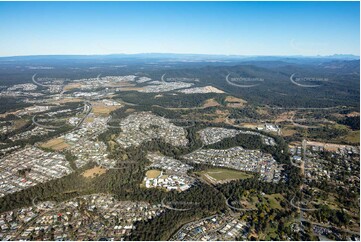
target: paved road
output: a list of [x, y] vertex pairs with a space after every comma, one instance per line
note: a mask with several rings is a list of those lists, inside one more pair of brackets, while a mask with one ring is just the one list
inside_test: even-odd
[[[91, 111], [92, 109], [92, 105], [89, 103], [85, 103], [83, 113], [86, 112], [86, 113], [82, 119], [79, 122], [72, 130], [73, 130], [79, 127], [84, 121]], [[59, 126], [55, 126], [45, 125], [41, 124], [36, 121], [36, 116], [38, 115], [34, 115], [32, 118], [32, 121], [34, 125], [47, 129], [57, 129], [65, 126], [65, 124]]]
[[62, 204], [63, 203], [58, 203], [55, 207], [50, 210], [45, 210], [45, 211], [40, 213], [29, 221], [21, 226], [18, 231], [15, 235], [15, 236], [14, 240], [18, 240], [18, 238], [24, 231], [35, 223], [39, 217], [41, 217], [49, 213], [55, 212], [57, 208], [58, 210]]
[[[205, 180], [200, 176], [199, 177], [194, 175], [193, 173], [191, 176], [200, 181], [207, 184], [213, 188], [213, 189], [219, 193], [220, 193], [224, 200], [226, 204], [227, 205], [227, 199], [223, 193], [217, 189], [215, 185]], [[235, 214], [229, 206], [227, 206], [226, 207], [229, 212], [231, 216], [235, 216]], [[203, 145], [202, 147], [197, 150], [199, 150], [203, 148]]]
[[55, 126], [45, 125], [41, 124], [36, 121], [36, 116], [35, 114], [32, 118], [32, 121], [34, 125], [47, 129], [57, 129], [62, 127], [66, 125], [64, 124], [59, 126]]
[[341, 228], [334, 226], [320, 223], [311, 221], [302, 217], [301, 216], [300, 222], [305, 222], [322, 227], [332, 229], [336, 229], [343, 232], [348, 233], [355, 235], [360, 236], [360, 232], [350, 230]]
[[255, 211], [259, 209], [256, 208], [248, 208], [250, 209], [243, 208], [239, 208], [235, 207], [230, 204], [229, 203], [229, 197], [226, 201], [226, 205], [231, 208], [235, 210], [242, 211]]
[[84, 121], [88, 116], [92, 110], [92, 106], [91, 103], [87, 102], [84, 103], [85, 107], [84, 105], [84, 110], [86, 113], [84, 116], [79, 122], [72, 130], [74, 130], [78, 128]]

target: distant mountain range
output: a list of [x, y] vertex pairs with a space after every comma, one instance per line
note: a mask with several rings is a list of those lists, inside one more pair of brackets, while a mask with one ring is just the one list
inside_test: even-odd
[[159, 53], [141, 53], [137, 54], [120, 54], [98, 55], [38, 55], [22, 56], [0, 57], [0, 61], [19, 61], [42, 60], [50, 59], [53, 60], [72, 60], [76, 59], [78, 60], [83, 59], [83, 60], [116, 59], [142, 59], [165, 60], [186, 61], [184, 62], [191, 61], [208, 61], [206, 62], [212, 61], [216, 62], [218, 61], [222, 62], [227, 61], [279, 61], [296, 60], [294, 59], [303, 60], [311, 59], [326, 60], [359, 60], [361, 57], [354, 55], [342, 54], [338, 54], [326, 56], [304, 56], [300, 55], [286, 56], [259, 56], [225, 55], [190, 54]]

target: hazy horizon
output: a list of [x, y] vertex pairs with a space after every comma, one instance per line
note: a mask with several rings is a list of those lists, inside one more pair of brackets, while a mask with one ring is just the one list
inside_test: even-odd
[[0, 30], [2, 34], [0, 41], [0, 56], [57, 55], [105, 55], [119, 53], [135, 54], [140, 53], [164, 53], [222, 55], [260, 56], [293, 56], [298, 55], [309, 56], [343, 54], [360, 55], [360, 21], [359, 2], [0, 2]]
[[338, 53], [327, 55], [276, 55], [278, 54], [272, 55], [249, 55], [227, 54], [218, 54], [196, 53], [173, 53], [165, 52], [161, 53], [153, 52], [147, 52], [143, 53], [139, 52], [140, 53], [115, 53], [93, 54], [76, 54], [78, 53], [70, 54], [40, 54], [22, 55], [18, 55], [0, 56], [0, 58], [23, 57], [33, 57], [40, 56], [38, 57], [53, 56], [90, 56], [88, 57], [95, 56], [93, 57], [100, 56], [126, 56], [149, 55], [163, 55], [186, 56], [192, 56], [190, 55], [199, 56], [209, 56], [209, 57], [213, 56], [218, 57], [216, 56], [223, 57], [238, 57], [242, 58], [257, 57], [278, 57], [282, 58], [283, 57], [287, 58], [298, 57], [312, 58], [337, 57], [360, 57], [360, 55], [349, 54], [345, 53]]

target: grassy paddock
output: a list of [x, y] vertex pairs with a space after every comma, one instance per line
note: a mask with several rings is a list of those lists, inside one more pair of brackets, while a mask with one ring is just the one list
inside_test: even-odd
[[245, 172], [228, 169], [222, 168], [213, 168], [202, 171], [197, 173], [200, 175], [205, 179], [209, 180], [209, 181], [218, 183], [219, 182], [225, 182], [233, 180], [245, 179], [253, 177], [254, 176]]

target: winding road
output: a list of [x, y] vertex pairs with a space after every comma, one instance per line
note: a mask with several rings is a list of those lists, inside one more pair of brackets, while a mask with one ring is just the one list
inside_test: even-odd
[[[83, 113], [85, 113], [85, 115], [84, 116], [72, 130], [73, 130], [79, 127], [84, 121], [91, 111], [92, 110], [92, 106], [91, 103], [85, 102], [84, 104], [84, 108]], [[47, 129], [57, 129], [65, 126], [65, 124], [59, 126], [55, 126], [45, 125], [41, 124], [36, 121], [36, 116], [38, 115], [34, 115], [32, 118], [32, 121], [34, 125]]]
[[65, 126], [65, 124], [59, 126], [55, 126], [45, 125], [41, 124], [36, 121], [36, 116], [38, 115], [34, 115], [32, 118], [32, 122], [33, 124], [42, 128], [49, 129], [57, 129]]

